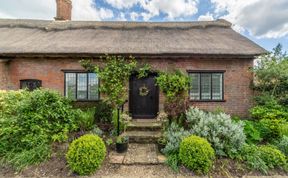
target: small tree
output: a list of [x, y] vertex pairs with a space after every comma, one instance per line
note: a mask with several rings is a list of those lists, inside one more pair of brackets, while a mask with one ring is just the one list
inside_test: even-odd
[[279, 100], [287, 100], [288, 98], [288, 58], [287, 54], [282, 52], [282, 47], [279, 43], [276, 48], [274, 48], [272, 52], [268, 54], [260, 56], [257, 61], [257, 63], [254, 68], [253, 71], [255, 75], [254, 89], [260, 92], [260, 94], [264, 94], [265, 93]]

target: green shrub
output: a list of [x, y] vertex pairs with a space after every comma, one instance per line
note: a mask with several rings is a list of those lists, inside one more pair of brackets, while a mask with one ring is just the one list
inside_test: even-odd
[[96, 104], [95, 109], [95, 120], [96, 124], [111, 124], [112, 122], [112, 115], [113, 109], [108, 103], [103, 101], [100, 101]]
[[5, 165], [6, 164], [11, 165], [16, 171], [20, 171], [29, 165], [38, 164], [42, 162], [47, 160], [51, 155], [51, 146], [46, 144], [43, 144], [36, 146], [33, 148], [28, 150], [24, 150], [20, 152], [12, 152], [14, 151], [8, 152], [2, 157], [0, 162]]
[[246, 162], [246, 163], [250, 169], [254, 170], [258, 170], [262, 172], [267, 173], [269, 169], [265, 162], [262, 158], [261, 156], [261, 152], [260, 152], [258, 147], [254, 145], [244, 145], [241, 150], [240, 153], [240, 159]]
[[167, 157], [166, 163], [173, 171], [177, 172], [179, 171], [179, 167], [180, 163], [179, 154], [177, 153], [171, 153], [173, 154], [169, 154]]
[[241, 148], [244, 143], [246, 138], [243, 129], [243, 125], [241, 121], [237, 123], [231, 120], [230, 116], [224, 113], [214, 114], [209, 112], [205, 112], [197, 108], [192, 107], [186, 111], [186, 118], [192, 134], [202, 137], [207, 139], [211, 144], [215, 151], [217, 156], [228, 156], [232, 157], [237, 154], [237, 153]]
[[165, 131], [163, 135], [165, 140], [167, 140], [167, 143], [164, 149], [162, 150], [165, 155], [176, 154], [180, 153], [179, 152], [179, 147], [182, 140], [184, 138], [190, 135], [190, 133], [189, 132], [184, 130], [185, 129], [179, 126], [175, 123], [174, 122], [168, 127], [167, 131]]
[[161, 73], [156, 79], [156, 83], [164, 94], [167, 100], [170, 101], [171, 101], [180, 95], [181, 95], [187, 91], [189, 87], [189, 81], [188, 76], [184, 75], [181, 71], [178, 70], [172, 73]]
[[[41, 145], [48, 145], [54, 141], [63, 141], [67, 140], [69, 132], [77, 129], [78, 128], [76, 120], [81, 112], [82, 111], [74, 110], [70, 104], [70, 101], [62, 97], [59, 93], [48, 90], [41, 90], [39, 89], [32, 92], [26, 91], [17, 91], [1, 92], [0, 97], [0, 157], [4, 157], [6, 163], [15, 164], [11, 166], [22, 168], [27, 164], [19, 165], [23, 162], [17, 159], [22, 159], [25, 152], [30, 152], [34, 154], [33, 150]], [[32, 160], [28, 162], [30, 164], [37, 163], [41, 160], [45, 159], [40, 155], [42, 152], [44, 157], [50, 155], [39, 150], [39, 152], [35, 152], [36, 155]]]
[[244, 122], [244, 132], [246, 136], [246, 142], [250, 144], [255, 143], [259, 143], [263, 138], [261, 136], [261, 132], [258, 130], [257, 123], [253, 121], [246, 120], [242, 122]]
[[286, 165], [286, 160], [285, 156], [281, 151], [277, 149], [272, 147], [273, 146], [260, 146], [259, 148], [259, 152], [260, 150], [262, 160], [264, 161], [269, 168], [280, 168]]
[[283, 135], [287, 134], [288, 126], [287, 128], [288, 123], [284, 120], [280, 119], [261, 119], [259, 123], [260, 127], [261, 135], [265, 141], [272, 141], [276, 139], [280, 139]]
[[278, 168], [283, 168], [285, 169], [287, 165], [285, 155], [275, 148], [274, 148], [270, 146], [258, 146], [260, 147], [253, 145], [246, 145], [242, 147], [241, 152], [241, 159], [245, 161], [248, 166], [252, 169], [258, 170], [262, 172], [267, 173], [269, 169]]
[[281, 151], [286, 155], [287, 158], [288, 156], [288, 136], [284, 136], [275, 144], [277, 148]]
[[80, 129], [85, 131], [90, 130], [94, 127], [95, 123], [95, 117], [94, 119], [95, 112], [95, 108], [89, 108], [85, 110], [82, 110], [84, 111], [80, 114], [79, 115], [77, 121], [77, 123]]
[[283, 106], [281, 106], [276, 103], [275, 105], [271, 106], [264, 105], [264, 106], [259, 105], [254, 107], [250, 110], [252, 118], [255, 119], [259, 120], [262, 119], [268, 119], [272, 120], [279, 119], [286, 119], [284, 120], [288, 121], [288, 110]]
[[72, 170], [80, 175], [89, 175], [96, 171], [101, 165], [105, 157], [106, 153], [106, 148], [104, 143], [102, 139], [98, 136], [90, 134], [81, 137], [75, 140], [70, 144], [69, 149], [66, 156], [67, 160], [69, 166]]
[[207, 140], [203, 138], [196, 136], [193, 135], [186, 138], [184, 138], [180, 145], [179, 157], [184, 166], [185, 166], [190, 169], [199, 173], [208, 173], [211, 167], [212, 167], [213, 161], [215, 157], [215, 153], [213, 149]]

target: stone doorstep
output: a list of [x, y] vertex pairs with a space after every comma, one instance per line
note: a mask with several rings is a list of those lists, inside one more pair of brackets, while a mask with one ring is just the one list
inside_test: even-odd
[[161, 123], [157, 122], [144, 122], [132, 121], [132, 122], [128, 124], [127, 131], [158, 131], [156, 130], [160, 131], [161, 129]]
[[129, 142], [132, 143], [142, 143], [140, 144], [149, 143], [156, 143], [157, 141], [161, 136], [161, 132], [159, 131], [126, 131], [126, 132], [121, 135], [124, 136], [128, 136], [129, 138]]
[[109, 162], [112, 164], [133, 165], [149, 165], [162, 164], [166, 161], [166, 157], [158, 152], [157, 145], [153, 144], [141, 144], [129, 143], [128, 149], [126, 153], [124, 153], [120, 154], [115, 151], [111, 151], [109, 154]]

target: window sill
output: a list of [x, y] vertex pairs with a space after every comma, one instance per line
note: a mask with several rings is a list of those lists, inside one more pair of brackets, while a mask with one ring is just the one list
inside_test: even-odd
[[226, 100], [191, 100], [191, 99], [188, 101], [193, 102], [226, 102]]
[[102, 101], [100, 99], [98, 100], [71, 100], [74, 102], [97, 102]]

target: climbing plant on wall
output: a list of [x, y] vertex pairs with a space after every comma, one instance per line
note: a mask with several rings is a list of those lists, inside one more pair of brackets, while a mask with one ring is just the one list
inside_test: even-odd
[[[134, 57], [129, 57], [128, 59], [124, 57], [120, 56], [114, 56], [106, 55], [100, 58], [104, 62], [99, 65], [94, 66], [94, 71], [99, 75], [101, 82], [100, 88], [100, 92], [104, 94], [105, 95], [107, 100], [111, 105], [111, 106], [115, 108], [120, 106], [123, 105], [128, 98], [128, 85], [129, 77], [134, 69], [136, 68], [137, 63]], [[81, 60], [80, 62], [84, 68], [88, 66], [89, 69], [91, 69], [91, 60]]]

